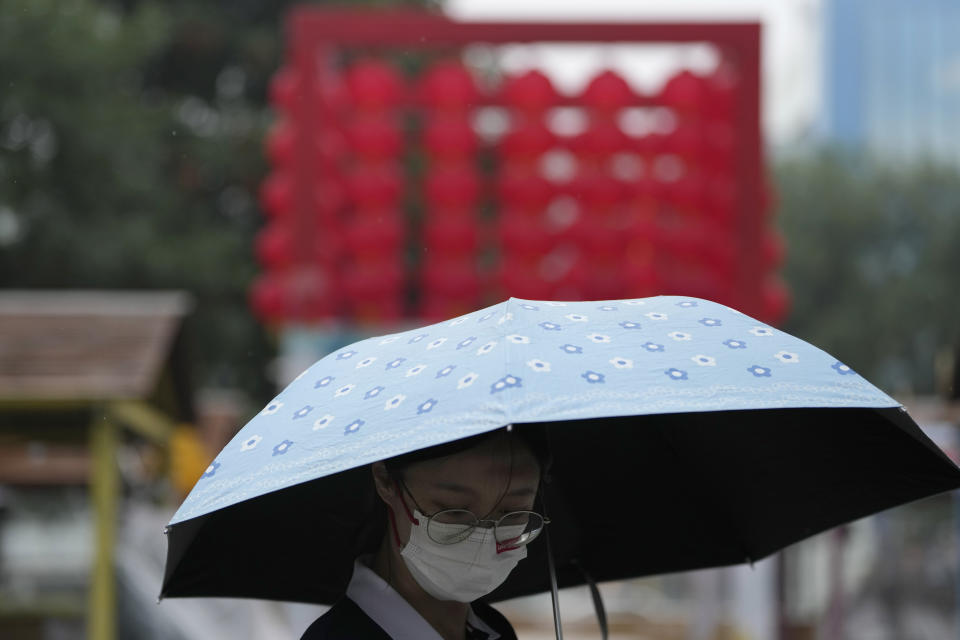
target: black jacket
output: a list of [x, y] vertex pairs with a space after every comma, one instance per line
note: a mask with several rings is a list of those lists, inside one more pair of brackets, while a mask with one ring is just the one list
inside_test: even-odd
[[[378, 625], [357, 605], [347, 597], [343, 597], [329, 610], [312, 624], [304, 633], [300, 640], [391, 640], [390, 636]], [[492, 629], [499, 633], [501, 640], [516, 640], [516, 636], [508, 621], [498, 612], [487, 604], [477, 601], [472, 604], [473, 612]], [[478, 640], [483, 640], [481, 631]]]

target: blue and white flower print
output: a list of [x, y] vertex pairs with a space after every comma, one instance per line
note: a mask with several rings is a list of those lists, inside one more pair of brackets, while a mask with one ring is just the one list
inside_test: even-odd
[[379, 396], [382, 391], [385, 390], [385, 387], [378, 385], [369, 389], [364, 395], [364, 399], [371, 399]]
[[279, 401], [273, 401], [266, 406], [261, 412], [261, 415], [272, 415], [278, 412], [284, 405], [284, 403]]
[[435, 399], [431, 398], [421, 403], [417, 408], [417, 414], [420, 415], [430, 412], [437, 404], [439, 402]]
[[403, 357], [395, 358], [386, 364], [386, 370], [391, 370], [399, 367], [402, 363], [406, 362], [407, 359]]
[[470, 387], [479, 377], [477, 373], [471, 372], [459, 379], [457, 385], [457, 389], [460, 390]]
[[294, 443], [294, 442], [285, 439], [273, 447], [272, 456], [275, 456], [285, 454], [288, 450]]
[[320, 418], [315, 421], [312, 428], [313, 431], [324, 429], [330, 425], [336, 417], [328, 413]]
[[509, 374], [496, 381], [491, 385], [491, 394], [500, 392], [506, 389], [520, 387], [522, 386], [522, 380], [518, 377]]
[[437, 373], [435, 377], [440, 378], [448, 376], [456, 369], [456, 365], [450, 364], [440, 369]]
[[585, 379], [589, 384], [605, 383], [605, 375], [601, 373], [589, 370], [581, 374], [581, 377]]
[[355, 389], [356, 385], [351, 383], [344, 385], [337, 389], [334, 393], [334, 397], [339, 398], [347, 395]]
[[756, 377], [771, 377], [773, 371], [769, 368], [757, 365], [754, 365], [746, 369]]
[[262, 436], [256, 434], [249, 437], [242, 442], [240, 447], [241, 451], [249, 451], [255, 449], [262, 440]]
[[356, 368], [358, 369], [367, 367], [376, 362], [377, 358], [376, 356], [369, 356], [357, 362]]
[[477, 349], [476, 355], [485, 355], [490, 353], [497, 345], [497, 341], [491, 341], [486, 343]]
[[298, 410], [293, 414], [292, 419], [297, 420], [295, 419], [300, 419], [307, 416], [314, 408], [314, 407], [310, 405], [306, 405]]
[[423, 447], [488, 432], [508, 424], [551, 423], [618, 416], [771, 408], [857, 406], [883, 408], [898, 405], [839, 361], [796, 338], [714, 302], [688, 297], [664, 296], [644, 299], [572, 302], [512, 300], [428, 326], [370, 338], [332, 351], [274, 397], [207, 467], [191, 496], [175, 517], [176, 522], [295, 484]]
[[848, 366], [844, 364], [839, 361], [830, 366], [834, 370], [841, 375], [855, 375], [855, 371]]
[[549, 362], [539, 359], [533, 359], [526, 362], [526, 365], [531, 369], [538, 372], [551, 372], [551, 366]]

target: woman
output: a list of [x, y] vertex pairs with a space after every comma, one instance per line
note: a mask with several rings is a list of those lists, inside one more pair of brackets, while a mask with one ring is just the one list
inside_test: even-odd
[[478, 599], [495, 590], [526, 555], [526, 545], [538, 536], [546, 520], [532, 509], [547, 462], [545, 439], [541, 431], [509, 428], [419, 451], [371, 465], [375, 493], [384, 506], [387, 525], [375, 555], [358, 557], [345, 596], [307, 629], [301, 640], [409, 639], [414, 640], [509, 640], [517, 638], [505, 617]]

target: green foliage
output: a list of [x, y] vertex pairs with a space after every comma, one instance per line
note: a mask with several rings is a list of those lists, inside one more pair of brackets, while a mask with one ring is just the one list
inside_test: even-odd
[[[26, 288], [177, 288], [192, 291], [198, 306], [188, 329], [196, 385], [237, 385], [260, 397], [269, 393], [263, 371], [270, 350], [263, 332], [247, 311], [246, 289], [256, 270], [251, 249], [253, 234], [260, 223], [253, 195], [265, 170], [261, 142], [270, 117], [261, 94], [247, 97], [246, 72], [225, 43], [194, 36], [189, 23], [172, 12], [173, 5], [141, 2], [125, 11], [90, 0], [4, 0], [0, 10], [0, 286]], [[263, 85], [275, 64], [276, 36], [265, 46], [254, 34], [250, 63]], [[162, 71], [171, 57], [188, 58], [193, 49], [192, 88], [165, 81]], [[204, 96], [186, 93], [204, 84]]]
[[780, 222], [789, 247], [785, 276], [792, 290], [794, 308], [786, 329], [834, 354], [890, 393], [934, 391], [934, 358], [938, 350], [960, 347], [960, 305], [957, 301], [960, 273], [960, 173], [954, 169], [927, 165], [907, 167], [881, 166], [864, 158], [826, 153], [784, 163], [777, 168], [780, 203]]

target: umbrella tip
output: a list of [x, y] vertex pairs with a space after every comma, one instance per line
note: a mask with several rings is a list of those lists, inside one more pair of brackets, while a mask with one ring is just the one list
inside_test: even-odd
[[165, 526], [163, 529], [163, 534], [166, 535], [169, 533], [169, 526]]

